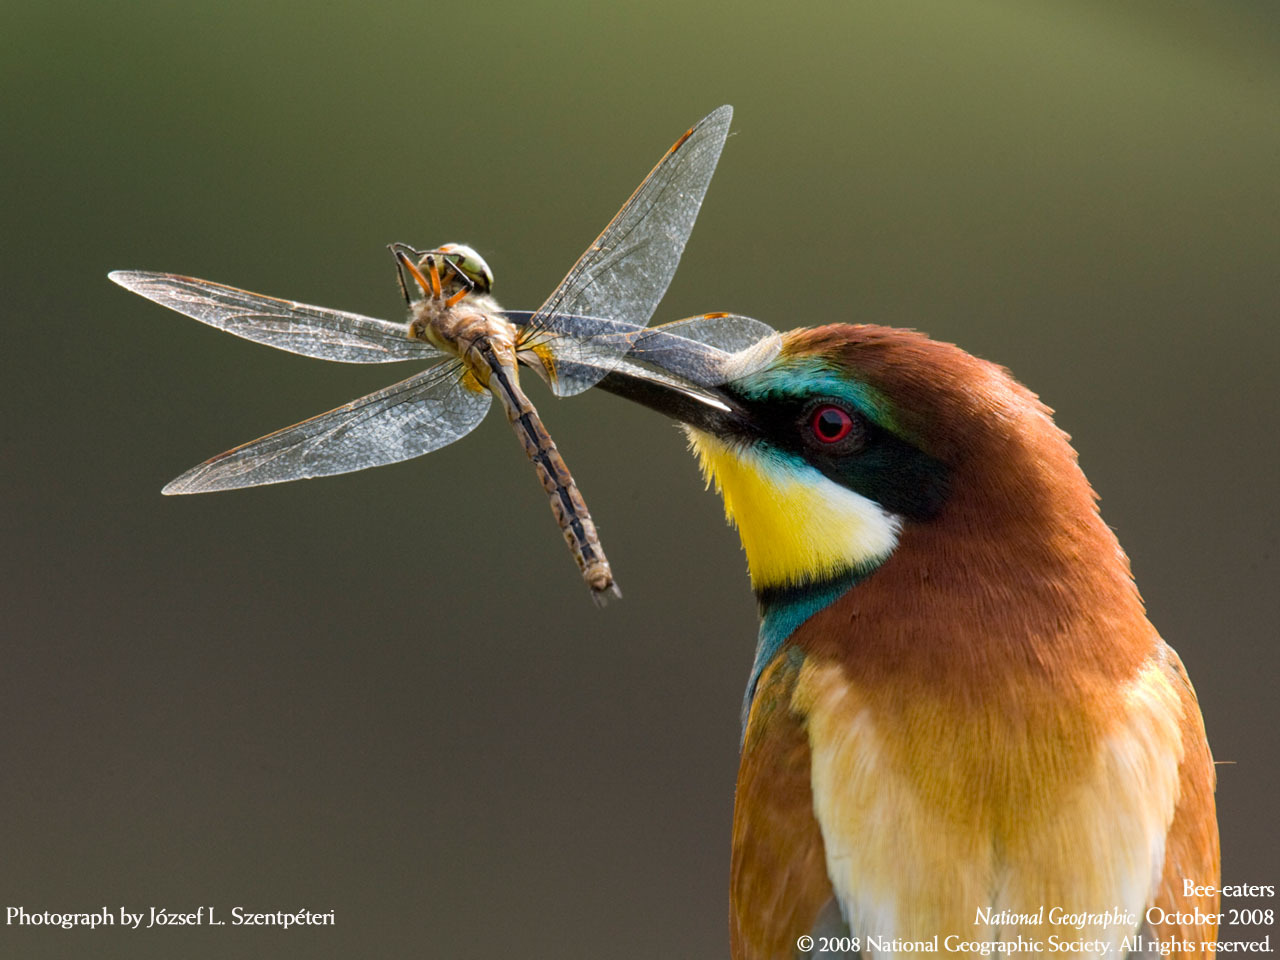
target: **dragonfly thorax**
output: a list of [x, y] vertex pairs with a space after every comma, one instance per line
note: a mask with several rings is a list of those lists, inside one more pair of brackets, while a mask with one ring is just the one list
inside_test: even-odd
[[514, 366], [517, 328], [502, 316], [500, 307], [492, 297], [472, 294], [451, 305], [443, 298], [425, 297], [413, 303], [408, 335], [412, 339], [424, 340], [441, 350], [462, 360], [483, 384], [489, 380], [486, 354], [495, 355], [505, 366]]

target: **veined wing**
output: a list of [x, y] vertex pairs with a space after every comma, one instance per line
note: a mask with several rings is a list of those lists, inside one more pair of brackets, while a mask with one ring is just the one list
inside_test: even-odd
[[639, 333], [627, 359], [643, 363], [703, 387], [714, 387], [741, 376], [768, 363], [777, 355], [780, 345], [776, 331], [766, 323], [745, 316], [727, 313], [708, 313], [649, 328]]
[[534, 316], [530, 326], [530, 343], [562, 341], [552, 345], [552, 353], [569, 361], [573, 370], [599, 372], [594, 378], [585, 372], [572, 376], [553, 373], [552, 388], [560, 396], [576, 395], [598, 381], [631, 346], [625, 339], [605, 336], [585, 337], [562, 320], [569, 315], [603, 317], [644, 328], [651, 317], [673, 277], [723, 147], [732, 117], [732, 107], [725, 105], [708, 115], [672, 146]]
[[[712, 313], [637, 332], [633, 350], [606, 370], [577, 371], [571, 361], [557, 361], [564, 373], [598, 378], [597, 388], [625, 397], [696, 428], [717, 429], [744, 414], [732, 395], [717, 388], [768, 363], [780, 350], [780, 337], [765, 324], [744, 317]], [[542, 370], [540, 358], [533, 356], [531, 364], [536, 373]]]
[[490, 393], [465, 386], [461, 361], [449, 360], [438, 364], [409, 378], [323, 414], [229, 450], [184, 473], [165, 487], [164, 494], [201, 493], [344, 473], [405, 460], [431, 452], [465, 436], [479, 424], [490, 406]]
[[[637, 375], [636, 365], [644, 364], [646, 378], [662, 382], [713, 388], [772, 359], [777, 352], [776, 331], [764, 322], [740, 315], [725, 313], [709, 313], [650, 328], [603, 318], [569, 315], [560, 317], [560, 323], [573, 336], [551, 341], [555, 378], [576, 382], [597, 382], [617, 365], [626, 365], [630, 374]], [[560, 344], [567, 341], [618, 345], [628, 350], [622, 360], [607, 351], [603, 357], [589, 349], [561, 351]], [[518, 311], [505, 311], [504, 316], [519, 327], [530, 323], [534, 314]], [[529, 363], [534, 371], [548, 380], [543, 361]]]
[[113, 271], [108, 278], [153, 302], [240, 337], [298, 354], [339, 362], [366, 363], [438, 358], [442, 353], [427, 343], [407, 338], [407, 325], [271, 297], [204, 280], [174, 274], [142, 271]]

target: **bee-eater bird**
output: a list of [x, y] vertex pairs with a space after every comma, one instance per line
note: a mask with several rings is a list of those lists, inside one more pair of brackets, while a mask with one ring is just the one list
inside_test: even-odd
[[1038, 941], [1046, 954], [1055, 936], [1072, 957], [1121, 957], [1140, 948], [1136, 935], [1177, 941], [1173, 955], [1209, 955], [1218, 920], [1219, 847], [1213, 797], [1215, 774], [1196, 698], [1181, 661], [1149, 623], [1125, 554], [1103, 519], [1067, 436], [1053, 424], [1050, 410], [1003, 368], [915, 332], [868, 325], [833, 325], [782, 334], [773, 358], [712, 390], [711, 402], [623, 373], [610, 375], [603, 387], [682, 420], [706, 476], [739, 531], [762, 620], [748, 686], [732, 834], [731, 941], [734, 960], [796, 956], [798, 938], [835, 916], [865, 956], [888, 957], [913, 950], [908, 941], [938, 944]]

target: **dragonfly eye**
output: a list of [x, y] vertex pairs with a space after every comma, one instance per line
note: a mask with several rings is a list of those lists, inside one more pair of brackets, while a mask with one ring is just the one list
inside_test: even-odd
[[493, 274], [487, 263], [474, 249], [467, 245], [450, 243], [442, 246], [439, 251], [444, 254], [445, 262], [461, 276], [471, 283], [473, 293], [486, 294], [490, 292], [493, 282]]

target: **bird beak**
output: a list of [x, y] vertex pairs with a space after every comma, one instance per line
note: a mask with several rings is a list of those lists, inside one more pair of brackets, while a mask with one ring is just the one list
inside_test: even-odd
[[[520, 360], [553, 387], [556, 381], [589, 383], [704, 432], [723, 438], [751, 439], [757, 431], [748, 412], [725, 385], [775, 359], [781, 347], [780, 337], [772, 328], [754, 319], [717, 312], [653, 328], [593, 317], [562, 316], [555, 323], [587, 346], [555, 357], [551, 366], [534, 350]], [[533, 314], [507, 311], [506, 317], [518, 325], [530, 323]]]
[[[725, 384], [774, 360], [781, 344], [778, 335], [765, 325], [747, 318], [713, 314], [676, 324], [641, 331], [625, 358], [598, 383], [600, 388], [640, 404], [691, 427], [722, 438], [752, 439], [757, 432], [751, 416]], [[712, 334], [706, 339], [694, 339], [699, 333]]]
[[673, 378], [657, 374], [631, 362], [624, 362], [607, 374], [598, 384], [599, 388], [639, 404], [701, 431], [723, 437], [738, 436], [748, 431], [749, 421], [744, 409], [721, 389], [684, 384]]

